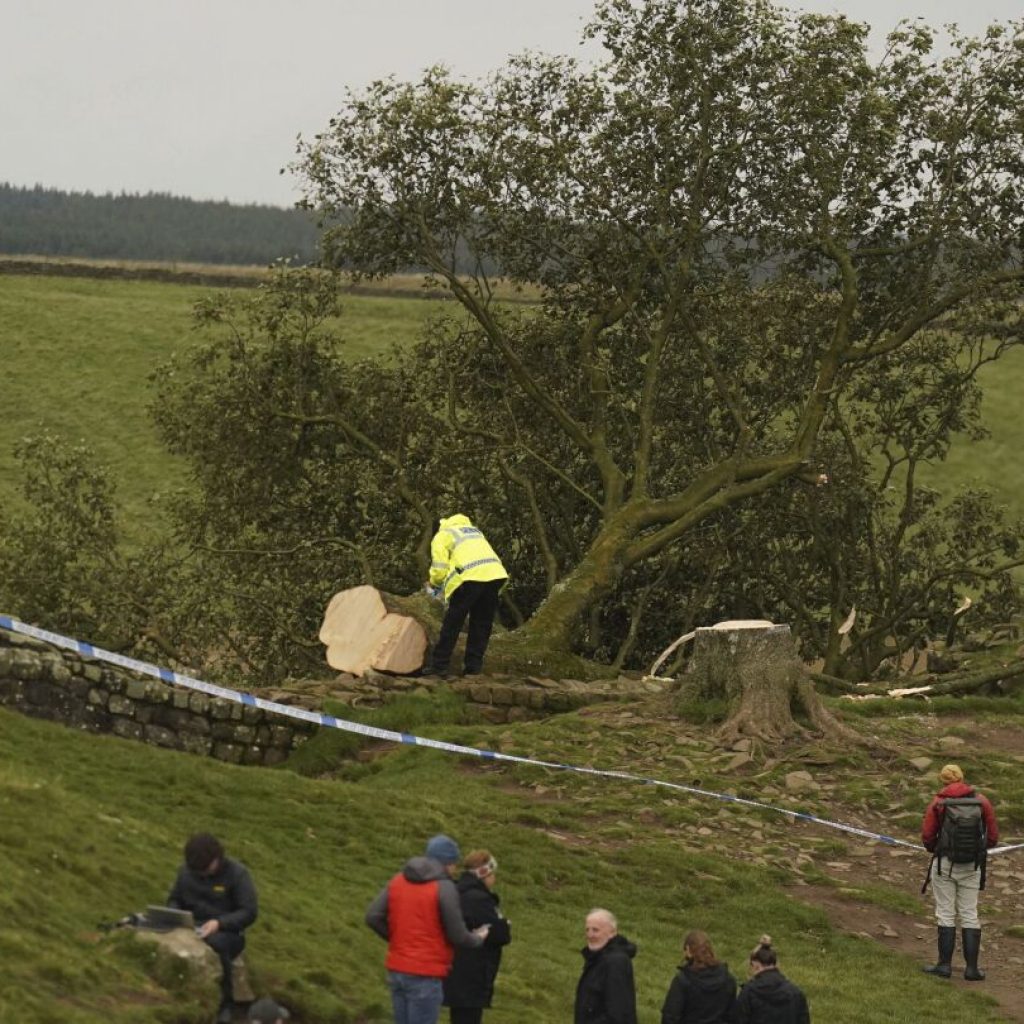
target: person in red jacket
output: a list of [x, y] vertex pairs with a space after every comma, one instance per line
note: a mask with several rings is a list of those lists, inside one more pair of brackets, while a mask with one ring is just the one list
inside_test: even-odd
[[455, 947], [476, 948], [481, 946], [489, 931], [488, 924], [469, 932], [465, 925], [453, 877], [461, 860], [461, 854], [456, 843], [445, 834], [429, 839], [424, 856], [411, 858], [375, 898], [366, 913], [365, 922], [389, 944], [386, 960], [395, 1024], [437, 1024], [443, 999], [443, 980], [450, 971]]
[[998, 844], [999, 834], [995, 813], [989, 800], [966, 783], [959, 765], [949, 764], [942, 768], [939, 777], [943, 787], [932, 800], [925, 813], [922, 825], [922, 843], [934, 855], [928, 876], [933, 888], [936, 909], [938, 962], [923, 969], [927, 973], [949, 979], [956, 934], [956, 918], [960, 919], [963, 955], [966, 963], [964, 978], [970, 981], [984, 980], [985, 974], [978, 967], [981, 933], [977, 907], [979, 892], [984, 887], [986, 851]]

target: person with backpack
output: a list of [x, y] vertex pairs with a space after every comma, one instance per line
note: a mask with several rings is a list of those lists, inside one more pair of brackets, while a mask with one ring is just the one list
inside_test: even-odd
[[734, 1024], [810, 1024], [809, 1006], [803, 992], [779, 971], [777, 955], [770, 936], [764, 934], [750, 955], [749, 961], [751, 977], [742, 987], [736, 1001], [733, 1018]]
[[956, 935], [956, 919], [960, 920], [963, 955], [966, 963], [964, 978], [969, 981], [982, 981], [986, 974], [978, 968], [981, 934], [977, 908], [979, 892], [985, 887], [987, 851], [998, 843], [999, 835], [997, 820], [990, 801], [966, 783], [962, 769], [958, 765], [948, 764], [938, 773], [943, 786], [928, 806], [922, 824], [922, 842], [933, 855], [921, 893], [932, 883], [936, 911], [938, 959], [934, 965], [922, 969], [927, 973], [945, 978], [951, 977]]

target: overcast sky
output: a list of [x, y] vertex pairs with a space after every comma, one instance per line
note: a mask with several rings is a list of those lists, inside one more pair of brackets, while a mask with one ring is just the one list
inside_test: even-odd
[[[293, 180], [277, 173], [293, 157], [296, 134], [315, 135], [340, 107], [344, 89], [391, 73], [407, 79], [438, 61], [471, 78], [499, 66], [507, 55], [527, 48], [551, 52], [578, 52], [579, 35], [593, 0], [99, 0], [0, 0], [0, 181], [99, 192], [168, 192], [195, 197], [288, 205], [297, 197]], [[955, 20], [974, 33], [993, 20], [1020, 17], [1023, 0], [802, 0], [789, 6], [827, 12], [839, 10], [884, 32], [902, 17], [924, 16], [935, 25]]]

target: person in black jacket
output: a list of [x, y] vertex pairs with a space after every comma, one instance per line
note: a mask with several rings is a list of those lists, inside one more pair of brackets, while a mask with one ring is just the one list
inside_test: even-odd
[[742, 988], [737, 999], [734, 1018], [737, 1024], [810, 1024], [810, 1015], [806, 998], [800, 989], [782, 975], [777, 966], [777, 955], [772, 946], [770, 936], [764, 935], [750, 956], [750, 965], [753, 976]]
[[496, 879], [497, 862], [487, 849], [471, 851], [463, 860], [464, 871], [456, 884], [466, 928], [472, 930], [484, 925], [491, 927], [481, 948], [456, 948], [452, 969], [443, 983], [444, 1005], [450, 1007], [450, 1024], [480, 1024], [484, 1008], [491, 1007], [495, 980], [502, 956], [502, 947], [511, 941], [510, 923], [504, 918], [499, 908], [500, 899], [493, 889]]
[[208, 833], [198, 833], [188, 839], [184, 848], [185, 863], [180, 869], [167, 901], [168, 906], [191, 911], [197, 924], [197, 934], [217, 953], [222, 965], [221, 998], [216, 1020], [218, 1024], [228, 1024], [232, 1019], [233, 1003], [232, 962], [245, 948], [244, 930], [256, 920], [258, 910], [256, 890], [249, 872], [244, 865], [226, 856], [221, 842]]
[[636, 952], [636, 946], [618, 934], [617, 921], [613, 914], [606, 909], [596, 908], [587, 915], [585, 926], [586, 945], [581, 951], [584, 961], [583, 971], [577, 986], [574, 1013], [574, 1024], [637, 1024], [635, 989], [632, 962]]
[[716, 959], [708, 934], [695, 929], [686, 935], [683, 946], [684, 960], [671, 984], [662, 1008], [661, 1024], [727, 1024], [732, 1021], [732, 1013], [735, 1002], [736, 982], [725, 964]]

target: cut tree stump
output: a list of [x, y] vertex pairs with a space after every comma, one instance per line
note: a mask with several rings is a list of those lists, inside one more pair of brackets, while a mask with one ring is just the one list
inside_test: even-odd
[[362, 585], [339, 592], [330, 600], [318, 638], [327, 646], [326, 657], [331, 668], [360, 677], [369, 669], [400, 674], [412, 672], [422, 667], [428, 643], [427, 632], [418, 620], [397, 610], [390, 596], [369, 585]]
[[719, 740], [727, 745], [745, 737], [773, 744], [792, 735], [808, 732], [793, 717], [794, 709], [804, 712], [814, 730], [836, 739], [855, 740], [857, 735], [841, 724], [821, 702], [800, 660], [788, 625], [777, 625], [764, 620], [732, 620], [696, 630], [687, 677], [679, 694], [680, 703], [684, 705], [695, 700], [726, 700], [729, 707], [728, 716], [719, 733]]

